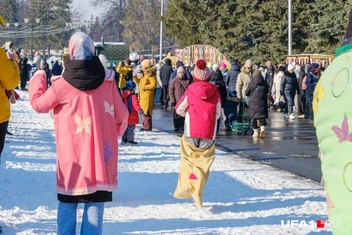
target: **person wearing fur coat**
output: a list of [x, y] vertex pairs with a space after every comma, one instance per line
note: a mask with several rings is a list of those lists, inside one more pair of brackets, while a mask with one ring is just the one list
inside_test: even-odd
[[154, 103], [154, 99], [156, 86], [156, 68], [154, 67], [149, 59], [146, 59], [141, 62], [141, 73], [135, 69], [133, 72], [133, 76], [134, 80], [139, 86], [139, 99], [140, 105], [144, 115], [143, 120], [143, 128], [140, 129], [140, 131], [152, 131], [152, 115]]

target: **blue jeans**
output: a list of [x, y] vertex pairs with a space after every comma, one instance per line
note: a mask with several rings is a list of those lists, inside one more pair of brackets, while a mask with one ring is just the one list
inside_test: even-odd
[[[100, 203], [84, 203], [84, 208], [82, 221], [80, 235], [101, 235], [102, 233], [103, 220], [104, 208], [104, 203], [102, 202]], [[67, 203], [59, 202], [57, 219], [58, 229], [58, 235], [76, 235], [76, 219], [77, 209], [78, 203]]]
[[161, 104], [162, 102], [162, 92], [161, 88], [156, 88], [155, 90], [155, 94], [154, 103], [157, 104]]

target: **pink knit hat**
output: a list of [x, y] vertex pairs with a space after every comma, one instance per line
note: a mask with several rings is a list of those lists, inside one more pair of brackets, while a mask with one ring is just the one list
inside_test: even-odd
[[209, 82], [211, 78], [211, 73], [210, 69], [206, 66], [206, 62], [202, 59], [201, 59], [197, 61], [196, 64], [195, 68], [193, 72], [193, 79], [195, 82], [200, 81], [204, 81]]
[[226, 69], [227, 67], [228, 66], [224, 63], [221, 63], [220, 68], [221, 69]]

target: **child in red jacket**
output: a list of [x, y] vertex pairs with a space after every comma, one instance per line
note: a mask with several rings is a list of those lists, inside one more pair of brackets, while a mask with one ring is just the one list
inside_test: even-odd
[[128, 125], [128, 126], [125, 132], [122, 137], [122, 141], [121, 144], [125, 144], [136, 145], [139, 143], [134, 141], [134, 131], [136, 127], [136, 124], [140, 123], [139, 122], [139, 118], [138, 114], [143, 114], [143, 112], [138, 102], [138, 99], [135, 93], [136, 84], [131, 80], [126, 83], [126, 86], [121, 89], [121, 93], [124, 104], [126, 105], [129, 112]]

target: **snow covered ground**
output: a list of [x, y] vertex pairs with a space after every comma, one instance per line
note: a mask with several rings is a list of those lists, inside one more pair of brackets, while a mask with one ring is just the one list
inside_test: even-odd
[[[179, 200], [171, 197], [176, 186], [180, 161], [179, 156], [179, 137], [166, 133], [156, 131], [150, 132], [136, 132], [136, 141], [140, 142], [140, 146], [119, 146], [119, 188], [114, 194], [112, 203], [106, 203], [104, 229], [104, 235], [121, 234], [253, 234], [258, 235], [291, 234], [331, 234], [330, 229], [315, 228], [315, 220], [327, 220], [323, 188], [317, 183], [274, 168], [217, 150], [217, 155], [203, 196], [204, 208], [198, 210], [191, 200]], [[22, 99], [12, 106], [12, 116], [9, 127], [14, 136], [8, 136], [0, 167], [0, 224], [3, 228], [3, 235], [56, 234], [56, 222], [57, 204], [55, 182], [55, 144], [52, 120], [48, 114], [37, 114], [32, 110], [28, 101], [28, 93], [20, 92]], [[282, 226], [281, 221], [286, 225], [291, 220], [298, 220], [302, 226], [295, 225], [289, 228]], [[81, 209], [77, 218], [81, 219]], [[77, 233], [80, 225], [78, 222]], [[308, 223], [307, 228], [303, 223]]]

